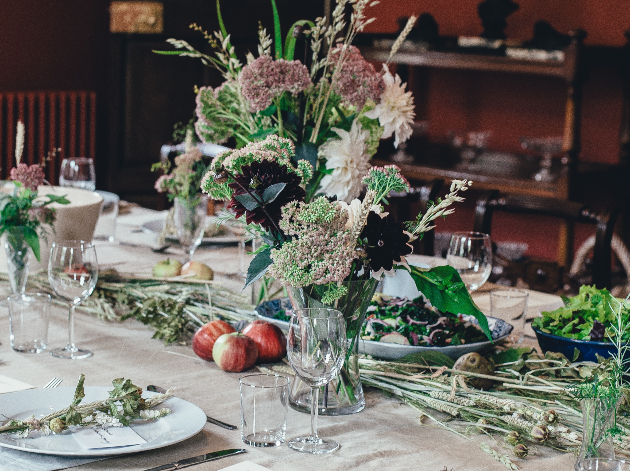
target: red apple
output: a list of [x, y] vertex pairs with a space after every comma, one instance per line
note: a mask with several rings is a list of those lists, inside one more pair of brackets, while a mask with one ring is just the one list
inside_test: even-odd
[[258, 350], [256, 345], [252, 339], [247, 336], [237, 332], [221, 335], [216, 341], [214, 345], [212, 355], [217, 365], [223, 370], [229, 372], [241, 372], [254, 366], [258, 357]]
[[235, 332], [235, 329], [229, 324], [221, 320], [215, 320], [205, 324], [197, 330], [192, 339], [192, 347], [194, 352], [201, 358], [208, 361], [213, 361], [213, 348], [216, 341], [223, 334]]
[[255, 342], [259, 352], [258, 359], [258, 363], [274, 363], [279, 361], [286, 356], [287, 351], [286, 346], [286, 338], [281, 329], [274, 324], [261, 320], [255, 320], [248, 324], [241, 332], [248, 336]]

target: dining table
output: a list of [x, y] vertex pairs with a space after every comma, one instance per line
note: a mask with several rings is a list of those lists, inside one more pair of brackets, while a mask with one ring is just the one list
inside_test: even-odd
[[[533, 447], [527, 459], [516, 459], [501, 439], [477, 432], [462, 437], [441, 427], [397, 397], [386, 395], [377, 389], [365, 388], [366, 408], [357, 414], [341, 416], [319, 416], [318, 423], [320, 437], [331, 437], [341, 445], [338, 451], [322, 455], [310, 455], [293, 451], [285, 444], [277, 447], [257, 448], [243, 444], [240, 430], [227, 430], [211, 423], [206, 423], [201, 432], [179, 443], [153, 450], [119, 455], [86, 463], [79, 458], [61, 458], [0, 448], [0, 469], [12, 470], [64, 469], [69, 466], [78, 471], [145, 470], [182, 459], [224, 449], [245, 448], [247, 453], [195, 465], [191, 470], [212, 471], [243, 463], [241, 470], [254, 469], [252, 463], [274, 471], [314, 470], [376, 470], [475, 471], [502, 470], [507, 468], [479, 446], [484, 443], [504, 454], [525, 471], [557, 471], [574, 469], [574, 455]], [[175, 389], [175, 395], [198, 406], [208, 415], [229, 424], [240, 425], [239, 377], [257, 371], [256, 367], [241, 373], [225, 373], [214, 363], [197, 357], [189, 344], [164, 344], [162, 340], [152, 338], [153, 330], [133, 318], [122, 322], [101, 320], [92, 315], [76, 311], [76, 344], [94, 352], [90, 358], [78, 360], [59, 359], [47, 354], [25, 354], [14, 352], [9, 345], [9, 318], [7, 306], [0, 306], [0, 360], [0, 375], [40, 388], [53, 377], [62, 378], [62, 386], [74, 387], [82, 373], [86, 376], [85, 386], [110, 386], [114, 378], [125, 378], [144, 388], [150, 384]], [[118, 216], [116, 242], [95, 241], [100, 270], [111, 268], [124, 272], [150, 275], [153, 264], [168, 257], [184, 260], [184, 253], [175, 243], [163, 253], [154, 252], [156, 234], [142, 230], [145, 223], [165, 218], [166, 213], [133, 206], [128, 214]], [[241, 293], [243, 283], [237, 245], [201, 245], [194, 254], [194, 259], [205, 263], [214, 269], [215, 282]], [[66, 345], [68, 324], [67, 310], [54, 306], [51, 315], [48, 344], [52, 348]], [[286, 440], [309, 433], [310, 415], [288, 409]], [[488, 295], [482, 291], [476, 294], [481, 308], [488, 314], [488, 307], [482, 301]], [[3, 414], [3, 400], [0, 394], [0, 414]], [[535, 345], [535, 340], [527, 337], [525, 341]]]

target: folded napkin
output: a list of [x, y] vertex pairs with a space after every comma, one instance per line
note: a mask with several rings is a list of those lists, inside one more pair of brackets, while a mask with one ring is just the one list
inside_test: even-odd
[[33, 388], [34, 386], [14, 379], [0, 374], [0, 394], [19, 391]]
[[46, 455], [20, 451], [6, 448], [0, 448], [0, 470], [23, 471], [50, 471], [59, 470], [105, 459], [105, 457], [93, 458], [79, 458], [50, 455]]

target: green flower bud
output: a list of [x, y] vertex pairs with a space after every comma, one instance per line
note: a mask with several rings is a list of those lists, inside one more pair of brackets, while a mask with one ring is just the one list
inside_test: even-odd
[[522, 441], [522, 438], [519, 432], [515, 431], [511, 431], [504, 439], [507, 443], [513, 446], [516, 445]]
[[528, 454], [528, 447], [524, 444], [517, 444], [513, 449], [514, 454], [519, 458], [525, 458]]
[[542, 413], [542, 421], [548, 424], [554, 424], [558, 422], [559, 418], [558, 413], [554, 410], [550, 410]]
[[53, 419], [49, 422], [49, 427], [52, 432], [56, 434], [62, 433], [67, 427], [67, 426], [63, 419], [62, 419], [58, 417]]
[[530, 433], [531, 438], [535, 441], [539, 443], [543, 443], [549, 439], [549, 431], [546, 426], [542, 425], [538, 425], [533, 427]]

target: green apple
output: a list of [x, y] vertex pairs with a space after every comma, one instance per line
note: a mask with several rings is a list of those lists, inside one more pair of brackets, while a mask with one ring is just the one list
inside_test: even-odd
[[153, 276], [159, 278], [167, 278], [179, 276], [181, 272], [182, 268], [182, 263], [177, 260], [166, 259], [157, 263], [153, 268], [152, 273]]
[[181, 269], [181, 275], [189, 275], [194, 274], [188, 279], [203, 280], [213, 280], [213, 270], [207, 265], [200, 262], [192, 261], [188, 261]]

